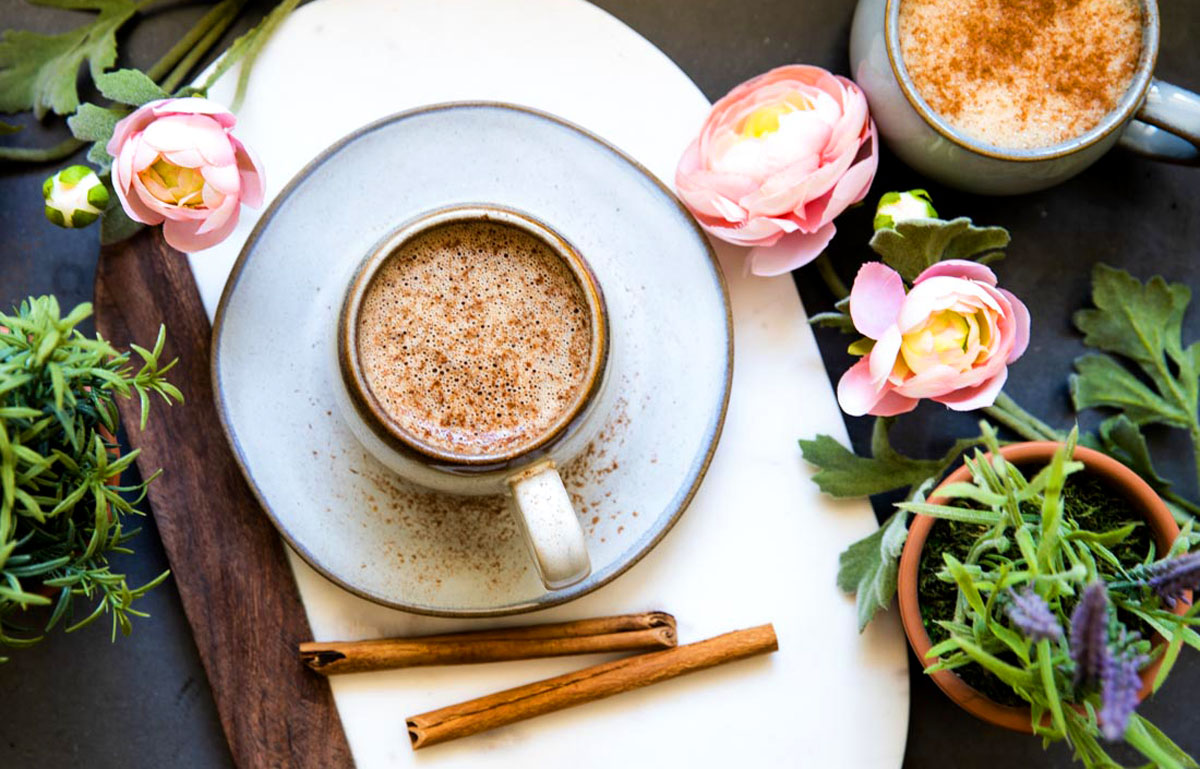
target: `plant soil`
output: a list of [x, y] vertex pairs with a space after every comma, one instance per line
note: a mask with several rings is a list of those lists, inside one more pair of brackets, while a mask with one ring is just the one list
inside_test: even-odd
[[[1133, 566], [1146, 560], [1154, 546], [1152, 533], [1145, 521], [1120, 494], [1114, 492], [1102, 481], [1083, 470], [1068, 478], [1063, 491], [1064, 517], [1075, 521], [1080, 528], [1096, 533], [1104, 533], [1135, 523], [1139, 525], [1126, 540], [1111, 549], [1124, 565]], [[963, 562], [978, 536], [986, 531], [986, 527], [938, 519], [931, 528], [923, 550], [918, 576], [919, 604], [923, 625], [935, 645], [949, 636], [936, 620], [953, 620], [958, 593], [957, 585], [937, 579], [937, 573], [943, 566], [942, 554], [948, 552]], [[1028, 705], [1011, 688], [976, 664], [970, 663], [953, 671], [968, 685], [1001, 705], [1022, 706]], [[1153, 634], [1136, 618], [1121, 616], [1128, 628], [1139, 630], [1145, 639]], [[1031, 505], [1025, 512], [1035, 514], [1039, 511]], [[1010, 656], [999, 655], [1012, 663], [1016, 658]], [[1069, 613], [1071, 606], [1064, 603], [1064, 609]], [[1103, 571], [1106, 565], [1102, 561], [1099, 566]], [[959, 499], [958, 504], [969, 506]]]

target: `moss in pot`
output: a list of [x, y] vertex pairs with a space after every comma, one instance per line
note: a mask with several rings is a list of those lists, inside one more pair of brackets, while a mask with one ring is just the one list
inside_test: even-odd
[[1161, 501], [1134, 473], [1108, 457], [1074, 445], [1074, 432], [1066, 444], [1038, 443], [999, 447], [991, 430], [984, 427], [990, 453], [975, 452], [929, 499], [899, 506], [915, 514], [900, 561], [898, 589], [902, 619], [912, 647], [940, 688], [967, 711], [994, 724], [1041, 735], [1048, 741], [1067, 740], [1085, 766], [1119, 766], [1105, 751], [1104, 742], [1124, 740], [1160, 767], [1196, 767], [1194, 761], [1134, 711], [1139, 701], [1162, 683], [1184, 642], [1197, 646], [1200, 637], [1186, 625], [1192, 620], [1190, 589], [1200, 580], [1200, 554], [1186, 554], [1187, 541]]

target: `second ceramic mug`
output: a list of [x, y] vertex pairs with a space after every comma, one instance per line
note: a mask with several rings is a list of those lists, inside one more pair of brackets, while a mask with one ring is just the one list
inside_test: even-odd
[[912, 168], [940, 182], [966, 191], [987, 194], [1017, 194], [1051, 187], [1082, 171], [1116, 144], [1148, 158], [1200, 166], [1200, 95], [1152, 78], [1159, 45], [1159, 18], [1156, 0], [1140, 0], [1143, 21], [1142, 48], [1135, 75], [1121, 100], [1098, 124], [1084, 134], [1057, 145], [1032, 150], [995, 147], [964, 136], [927, 105], [908, 74], [900, 52], [899, 11], [902, 0], [859, 0], [853, 22], [850, 47], [851, 73], [866, 95], [879, 133], [893, 152]]
[[[576, 583], [590, 574], [590, 563], [583, 532], [557, 467], [580, 453], [597, 434], [611, 410], [614, 357], [609, 350], [608, 318], [602, 292], [587, 263], [572, 246], [547, 225], [526, 214], [491, 204], [472, 204], [441, 209], [420, 216], [394, 230], [370, 251], [350, 280], [341, 310], [336, 335], [335, 397], [352, 432], [370, 453], [399, 475], [419, 485], [445, 493], [469, 495], [506, 494], [541, 579], [548, 589], [561, 589]], [[386, 411], [371, 390], [361, 367], [357, 323], [362, 302], [377, 272], [397, 250], [417, 236], [443, 226], [471, 222], [491, 222], [518, 229], [544, 244], [565, 265], [578, 285], [590, 315], [592, 334], [585, 380], [576, 398], [538, 438], [516, 452], [476, 455], [458, 454], [433, 446], [406, 431]]]

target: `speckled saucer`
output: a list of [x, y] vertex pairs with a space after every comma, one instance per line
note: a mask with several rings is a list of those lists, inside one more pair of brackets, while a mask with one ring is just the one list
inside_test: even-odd
[[[722, 428], [732, 373], [731, 321], [723, 279], [706, 239], [668, 190], [625, 155], [584, 130], [544, 113], [498, 103], [462, 103], [425, 108], [385, 118], [350, 135], [319, 156], [276, 197], [245, 245], [221, 299], [214, 327], [213, 377], [221, 419], [246, 477], [286, 541], [321, 574], [355, 594], [402, 610], [448, 616], [485, 616], [536, 610], [577, 598], [616, 578], [652, 549], [680, 516], [701, 482]], [[613, 354], [623, 357], [618, 397], [601, 435], [563, 471], [586, 533], [594, 571], [585, 581], [563, 591], [545, 591], [501, 498], [452, 496], [427, 491], [401, 480], [371, 457], [353, 437], [334, 404], [335, 376], [329, 351], [338, 309], [350, 274], [371, 246], [396, 225], [428, 210], [461, 203], [494, 203], [530, 213], [560, 233], [585, 256], [603, 288], [610, 315]]]

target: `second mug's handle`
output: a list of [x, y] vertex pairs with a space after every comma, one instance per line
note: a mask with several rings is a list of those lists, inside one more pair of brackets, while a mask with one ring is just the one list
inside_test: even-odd
[[1145, 100], [1135, 119], [1126, 126], [1119, 140], [1120, 145], [1126, 149], [1148, 158], [1186, 165], [1200, 165], [1200, 95], [1156, 79], [1151, 81]]
[[538, 573], [546, 587], [551, 590], [566, 588], [586, 578], [590, 573], [591, 567], [583, 532], [568, 494], [553, 462], [548, 460], [530, 467], [506, 480], [511, 492], [511, 507], [523, 531]]

